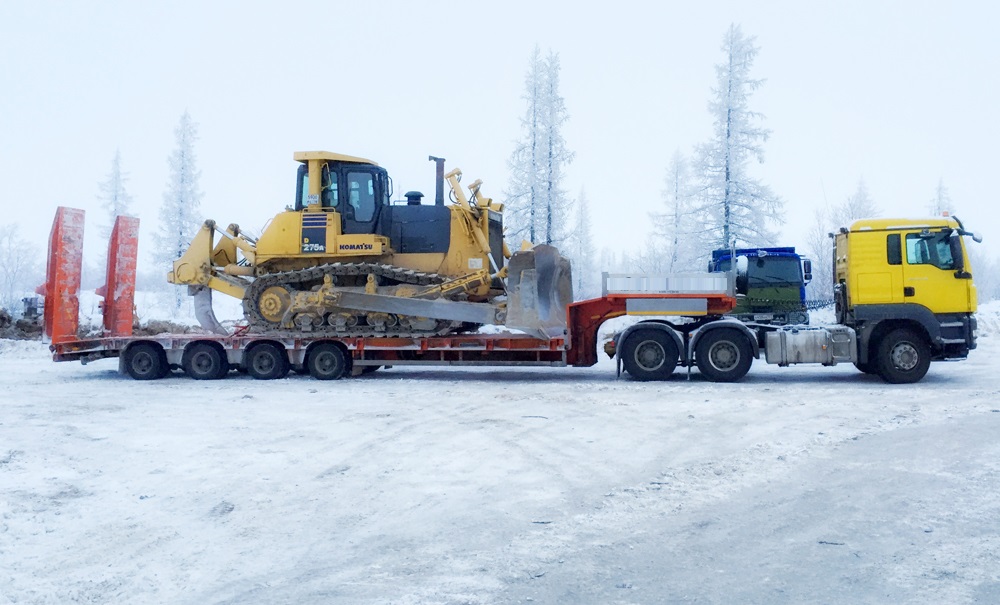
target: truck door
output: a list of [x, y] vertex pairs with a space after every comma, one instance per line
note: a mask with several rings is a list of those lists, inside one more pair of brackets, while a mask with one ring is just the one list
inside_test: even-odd
[[960, 277], [958, 269], [960, 265], [953, 257], [951, 242], [952, 229], [944, 229], [935, 231], [925, 230], [917, 232], [908, 232], [904, 234], [904, 258], [903, 294], [905, 302], [922, 305], [935, 313], [957, 313], [968, 312], [970, 303], [970, 288], [971, 280]]

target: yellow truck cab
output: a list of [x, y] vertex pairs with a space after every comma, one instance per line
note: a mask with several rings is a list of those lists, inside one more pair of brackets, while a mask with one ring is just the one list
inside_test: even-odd
[[857, 367], [866, 373], [877, 373], [890, 382], [914, 382], [925, 374], [930, 361], [965, 358], [976, 345], [976, 291], [963, 235], [982, 240], [966, 230], [954, 216], [928, 219], [870, 219], [857, 221], [835, 234], [834, 267], [834, 288], [838, 323], [855, 328], [858, 341]]

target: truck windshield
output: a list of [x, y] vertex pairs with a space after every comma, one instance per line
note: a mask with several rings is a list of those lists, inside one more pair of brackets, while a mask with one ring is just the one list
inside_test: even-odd
[[776, 256], [768, 256], [749, 259], [748, 275], [750, 287], [756, 287], [780, 285], [801, 285], [802, 279], [799, 260], [797, 258]]

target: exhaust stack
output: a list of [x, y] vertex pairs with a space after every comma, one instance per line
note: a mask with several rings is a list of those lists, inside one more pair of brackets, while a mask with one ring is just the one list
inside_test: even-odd
[[440, 206], [444, 206], [444, 166], [445, 158], [441, 158], [433, 156], [429, 156], [428, 161], [434, 161], [436, 165], [436, 180], [435, 201], [435, 205]]

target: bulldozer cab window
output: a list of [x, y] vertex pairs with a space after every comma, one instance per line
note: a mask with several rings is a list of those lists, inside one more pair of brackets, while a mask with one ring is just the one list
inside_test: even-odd
[[944, 270], [950, 270], [956, 268], [949, 239], [950, 233], [942, 231], [935, 233], [910, 233], [906, 235], [906, 262], [911, 265], [922, 264], [929, 264]]
[[375, 217], [376, 205], [374, 175], [367, 172], [348, 172], [348, 203], [353, 210], [353, 220], [360, 222], [370, 222]]
[[322, 172], [321, 205], [324, 208], [337, 208], [339, 202], [337, 173], [330, 170], [328, 165], [324, 165]]

